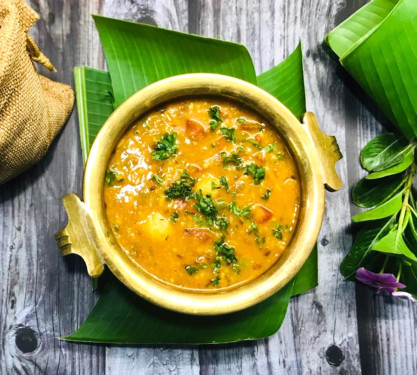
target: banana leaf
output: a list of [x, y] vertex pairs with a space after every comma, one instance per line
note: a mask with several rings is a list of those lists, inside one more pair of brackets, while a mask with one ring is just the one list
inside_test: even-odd
[[[215, 72], [230, 75], [256, 83], [276, 96], [298, 116], [305, 112], [305, 103], [301, 48], [300, 44], [287, 60], [256, 78], [250, 57], [245, 47], [237, 44], [170, 31], [150, 26], [100, 17], [95, 17], [110, 73], [85, 67], [77, 67], [74, 71], [80, 123], [80, 130], [84, 157], [88, 154], [89, 147], [97, 131], [111, 113], [110, 102], [115, 107], [136, 91], [150, 83], [169, 76], [190, 72]], [[305, 292], [317, 285], [317, 249], [315, 248], [308, 260], [295, 278], [276, 294], [258, 305], [236, 313], [213, 317], [189, 316], [166, 310], [149, 303], [131, 292], [108, 271], [99, 280], [99, 300], [91, 313], [79, 329], [64, 340], [83, 342], [129, 344], [186, 344], [223, 343], [264, 338], [276, 332], [282, 324], [291, 296]], [[103, 98], [105, 106], [96, 109], [97, 98]], [[169, 65], [164, 59], [169, 55]], [[171, 51], [169, 46], [175, 46]]]
[[402, 132], [406, 137], [411, 139], [417, 135], [417, 33], [417, 5], [415, 0], [373, 0], [358, 11], [328, 34], [324, 39], [339, 58], [340, 62], [367, 93], [379, 106], [385, 114]]

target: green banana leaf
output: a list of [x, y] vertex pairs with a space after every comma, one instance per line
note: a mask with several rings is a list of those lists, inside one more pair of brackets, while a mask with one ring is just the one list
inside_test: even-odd
[[415, 62], [417, 57], [417, 5], [415, 0], [373, 0], [358, 11], [328, 34], [325, 40], [339, 58], [340, 62], [367, 93], [379, 106], [390, 120], [400, 129], [407, 138], [414, 138], [417, 134], [417, 66]]
[[[118, 105], [134, 92], [152, 82], [173, 75], [190, 72], [215, 72], [230, 75], [256, 83], [256, 78], [251, 60], [245, 47], [237, 44], [170, 31], [145, 25], [99, 17], [95, 17], [110, 73], [84, 67], [77, 67], [74, 71], [78, 104], [81, 137], [84, 157], [88, 154], [89, 147], [98, 129], [113, 110], [108, 104]], [[294, 279], [283, 289], [265, 301], [253, 307], [236, 313], [214, 317], [204, 317], [184, 315], [163, 309], [147, 302], [131, 292], [108, 271], [99, 281], [100, 298], [90, 315], [77, 331], [64, 339], [71, 341], [128, 344], [182, 344], [223, 343], [263, 338], [275, 333], [282, 324], [291, 296], [305, 292], [317, 285], [317, 248], [315, 248], [308, 260]], [[284, 62], [258, 77], [258, 84], [276, 96], [298, 116], [305, 112], [304, 84], [303, 80], [301, 46], [298, 46], [291, 56]], [[105, 105], [96, 112], [97, 98], [103, 98]], [[169, 66], [160, 58], [169, 53]], [[167, 52], [167, 45], [172, 45], [176, 48]], [[104, 118], [97, 118], [96, 113], [100, 113]], [[228, 61], [222, 61], [226, 53]]]

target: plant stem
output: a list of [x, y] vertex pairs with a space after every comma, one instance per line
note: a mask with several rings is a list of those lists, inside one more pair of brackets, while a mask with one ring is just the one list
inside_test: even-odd
[[402, 270], [402, 262], [400, 262], [399, 266], [399, 270], [397, 276], [397, 281], [399, 282], [401, 276]]
[[381, 270], [380, 273], [384, 273], [385, 268], [389, 258], [389, 256], [385, 256], [387, 257], [385, 259]]
[[415, 176], [417, 173], [417, 166], [414, 161], [410, 168], [405, 187], [404, 188], [404, 197], [402, 206], [399, 219], [398, 226], [399, 229], [397, 233], [397, 237], [396, 240], [398, 241], [400, 235], [401, 237], [403, 229], [403, 223], [406, 212], [409, 205], [409, 199], [410, 197], [413, 180]]

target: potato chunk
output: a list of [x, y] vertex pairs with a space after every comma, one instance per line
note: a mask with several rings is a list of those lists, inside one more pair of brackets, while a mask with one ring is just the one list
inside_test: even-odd
[[201, 188], [203, 195], [209, 194], [213, 197], [216, 197], [218, 194], [218, 190], [220, 189], [213, 189], [213, 182], [216, 186], [220, 186], [219, 182], [215, 177], [210, 174], [204, 174], [195, 185], [194, 190], [197, 192], [199, 192]]
[[172, 232], [172, 228], [171, 224], [167, 218], [166, 218], [158, 212], [155, 212], [147, 216], [146, 222], [143, 227], [146, 231], [147, 235], [151, 237], [156, 240], [164, 240]]
[[186, 123], [186, 131], [188, 135], [189, 135], [191, 139], [196, 140], [202, 137], [205, 133], [205, 129], [203, 125], [198, 122], [194, 120], [189, 119]]

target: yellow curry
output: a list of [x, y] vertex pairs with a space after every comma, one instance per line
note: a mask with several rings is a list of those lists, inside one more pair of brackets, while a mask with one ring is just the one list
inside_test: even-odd
[[131, 127], [119, 141], [110, 159], [106, 175], [104, 192], [107, 218], [116, 239], [125, 252], [141, 267], [161, 280], [183, 287], [199, 289], [228, 287], [257, 277], [273, 265], [287, 246], [295, 229], [299, 209], [300, 187], [297, 169], [291, 155], [274, 129], [251, 111], [228, 101], [208, 98], [184, 100], [171, 103], [147, 115]]

